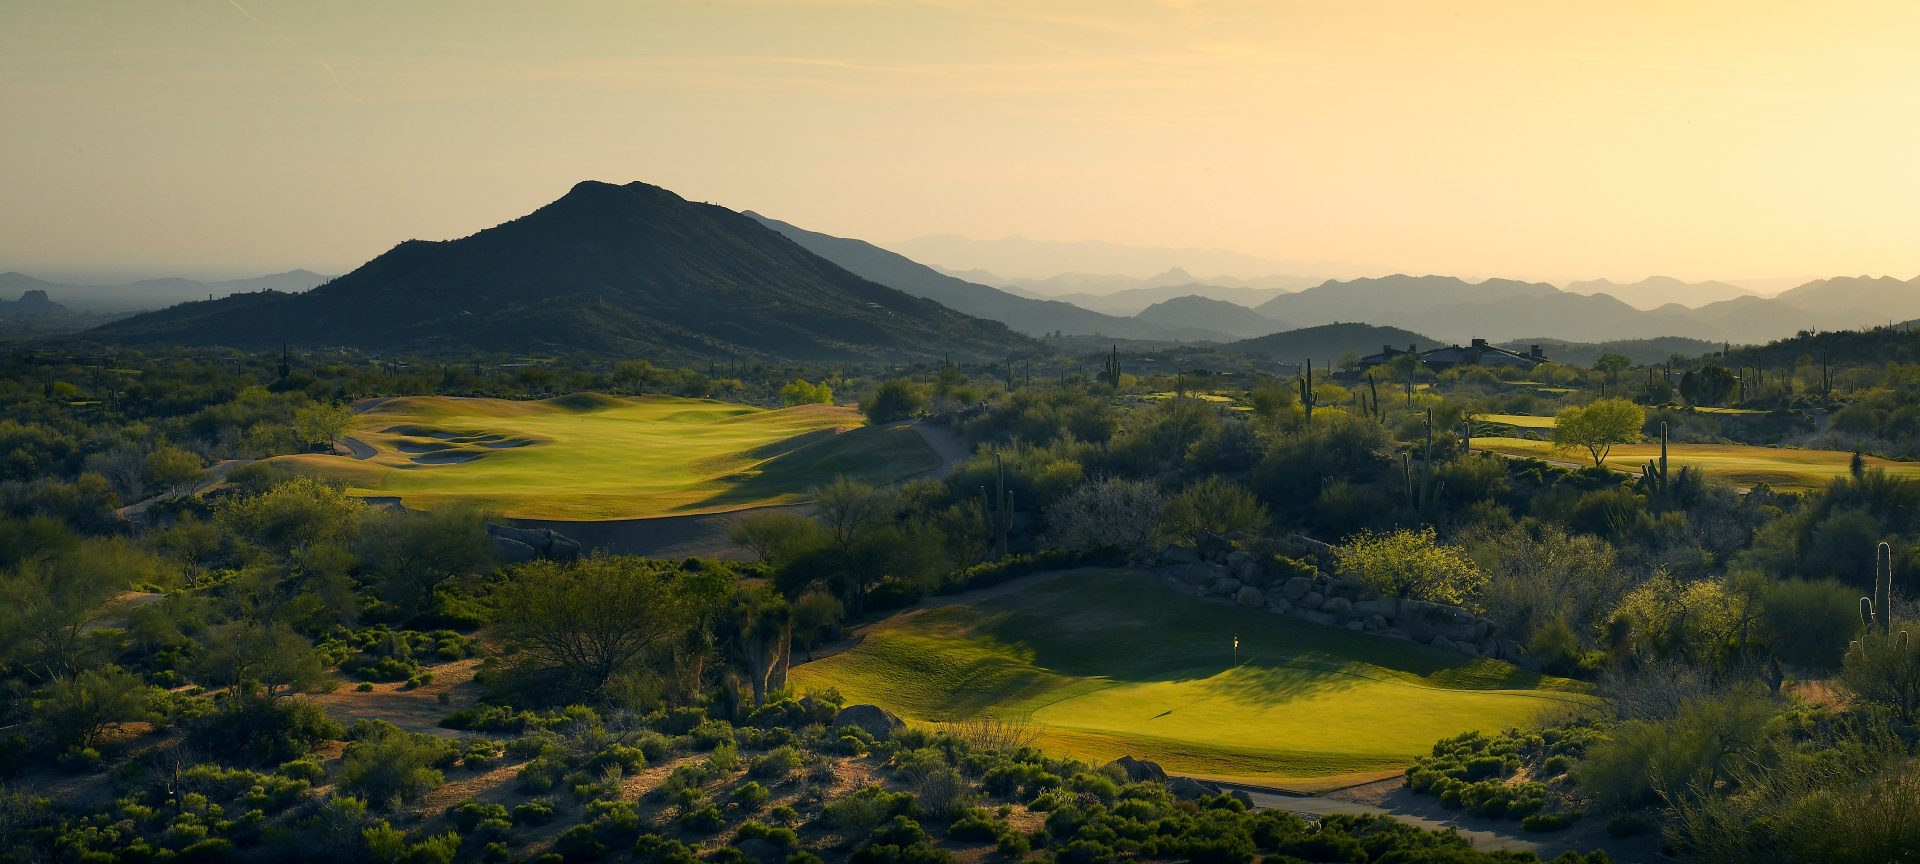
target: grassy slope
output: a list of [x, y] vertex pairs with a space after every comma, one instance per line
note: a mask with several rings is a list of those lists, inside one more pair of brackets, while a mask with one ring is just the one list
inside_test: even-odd
[[[801, 689], [835, 687], [852, 702], [874, 702], [918, 721], [956, 721], [983, 714], [1032, 721], [1042, 748], [1099, 762], [1127, 754], [1151, 758], [1180, 773], [1311, 787], [1317, 780], [1397, 770], [1442, 738], [1472, 729], [1493, 730], [1529, 722], [1545, 710], [1587, 701], [1571, 684], [1504, 665], [1192, 597], [1152, 579], [1128, 572], [1076, 571], [1048, 577], [974, 601], [903, 613], [870, 626], [856, 647], [794, 668], [792, 678]], [[1240, 667], [1231, 667], [1234, 636], [1240, 638]]]
[[[1846, 475], [1852, 454], [1847, 452], [1724, 444], [1670, 444], [1670, 467], [1692, 465], [1705, 472], [1740, 485], [1752, 485], [1763, 482], [1778, 490], [1804, 491], [1822, 488], [1831, 480]], [[1549, 442], [1513, 438], [1489, 437], [1474, 439], [1474, 447], [1508, 455], [1587, 462], [1585, 452], [1555, 454]], [[1658, 443], [1614, 446], [1607, 460], [1608, 467], [1636, 472], [1647, 460], [1659, 457]], [[1886, 469], [1890, 474], [1920, 478], [1920, 464], [1867, 457], [1867, 467]]]
[[621, 399], [591, 393], [534, 402], [414, 396], [387, 401], [359, 416], [352, 435], [377, 449], [375, 458], [363, 461], [324, 455], [284, 457], [283, 462], [349, 483], [358, 495], [397, 496], [410, 506], [425, 507], [456, 500], [477, 502], [511, 517], [564, 520], [602, 520], [713, 512], [798, 500], [806, 489], [842, 474], [877, 483], [892, 481], [936, 466], [939, 460], [915, 431], [905, 428], [861, 428], [861, 417], [851, 409], [816, 405], [774, 410], [708, 400], [650, 396]]

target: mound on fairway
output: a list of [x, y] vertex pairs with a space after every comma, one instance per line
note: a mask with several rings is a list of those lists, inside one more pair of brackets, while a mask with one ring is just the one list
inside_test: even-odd
[[[1734, 444], [1670, 444], [1669, 463], [1672, 469], [1688, 465], [1742, 487], [1764, 483], [1774, 489], [1784, 491], [1811, 491], [1825, 487], [1831, 481], [1848, 474], [1852, 453], [1839, 451], [1768, 447]], [[1474, 448], [1505, 455], [1590, 464], [1583, 451], [1573, 454], [1555, 452], [1550, 442], [1506, 437], [1486, 437], [1473, 439]], [[1637, 473], [1648, 460], [1659, 458], [1659, 445], [1655, 443], [1614, 446], [1605, 462], [1609, 468]], [[1866, 465], [1901, 477], [1920, 477], [1920, 463], [1865, 457]]]
[[915, 430], [903, 427], [865, 427], [859, 414], [851, 408], [813, 405], [773, 410], [709, 400], [654, 396], [619, 398], [595, 394], [578, 394], [540, 401], [419, 397], [395, 398], [362, 412], [349, 434], [376, 450], [369, 460], [326, 455], [285, 456], [276, 461], [347, 483], [355, 495], [397, 497], [409, 507], [426, 508], [453, 501], [473, 502], [514, 518], [587, 521], [717, 512], [800, 500], [807, 489], [841, 474], [874, 483], [892, 482], [939, 465], [939, 459]]
[[[1077, 570], [983, 592], [974, 599], [902, 612], [867, 627], [859, 641], [845, 651], [794, 667], [790, 679], [802, 690], [834, 687], [852, 703], [872, 702], [920, 722], [955, 722], [983, 715], [1030, 723], [1042, 749], [1099, 763], [1125, 754], [1152, 759], [1181, 774], [1312, 788], [1401, 769], [1443, 736], [1529, 724], [1546, 711], [1591, 704], [1575, 683], [1541, 676], [1498, 661], [1479, 660], [1249, 609], [1203, 601], [1148, 577], [1127, 571]], [[1239, 666], [1234, 666], [1234, 637], [1239, 637]]]

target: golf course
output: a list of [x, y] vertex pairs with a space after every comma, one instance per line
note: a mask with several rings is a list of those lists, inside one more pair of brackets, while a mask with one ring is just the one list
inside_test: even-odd
[[794, 667], [790, 678], [802, 691], [833, 686], [851, 702], [875, 703], [916, 722], [956, 722], [983, 716], [1028, 723], [1041, 749], [1098, 763], [1131, 753], [1192, 776], [1315, 790], [1400, 770], [1439, 739], [1473, 729], [1495, 731], [1582, 708], [1592, 702], [1574, 682], [1542, 676], [1502, 662], [1476, 659], [1194, 597], [1147, 575], [1128, 571], [1079, 570], [1049, 575], [897, 614], [864, 627], [850, 648]]
[[[1776, 490], [1804, 492], [1824, 488], [1830, 481], [1848, 474], [1851, 452], [1733, 444], [1673, 444], [1669, 446], [1669, 464], [1673, 470], [1686, 465], [1737, 485], [1749, 487], [1763, 483]], [[1475, 449], [1511, 456], [1590, 464], [1584, 450], [1573, 453], [1555, 450], [1548, 441], [1506, 437], [1477, 437], [1472, 441]], [[1604, 463], [1612, 469], [1637, 472], [1650, 459], [1659, 458], [1659, 443], [1614, 445]], [[1920, 463], [1891, 460], [1865, 456], [1866, 467], [1902, 477], [1920, 477]]]
[[347, 434], [354, 457], [315, 454], [280, 457], [273, 461], [346, 484], [356, 496], [397, 498], [410, 508], [425, 509], [451, 502], [470, 502], [512, 518], [585, 521], [712, 513], [802, 500], [806, 490], [841, 475], [875, 484], [896, 481], [937, 466], [941, 461], [917, 432], [904, 426], [868, 427], [853, 408], [822, 405], [769, 409], [710, 400], [661, 396], [615, 397], [598, 394], [578, 394], [537, 401], [442, 397], [402, 397], [366, 405]]

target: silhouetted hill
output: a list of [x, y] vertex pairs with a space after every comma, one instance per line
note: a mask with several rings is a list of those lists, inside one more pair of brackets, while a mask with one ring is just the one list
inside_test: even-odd
[[1171, 326], [1189, 327], [1225, 333], [1241, 338], [1259, 336], [1290, 329], [1288, 325], [1265, 317], [1244, 306], [1197, 295], [1185, 295], [1153, 304], [1136, 315], [1136, 319]]
[[996, 323], [982, 321], [856, 276], [745, 216], [715, 205], [692, 203], [656, 186], [636, 182], [622, 186], [590, 181], [526, 216], [454, 241], [407, 241], [342, 277], [303, 294], [247, 294], [140, 315], [90, 332], [116, 342], [214, 344], [259, 348], [287, 342], [305, 346], [352, 346], [372, 350], [478, 350], [511, 353], [566, 351], [671, 359], [729, 356], [805, 361], [881, 360], [994, 356], [1033, 344]]
[[1399, 328], [1358, 323], [1337, 323], [1301, 328], [1231, 343], [1221, 349], [1238, 353], [1257, 354], [1281, 361], [1298, 363], [1307, 358], [1315, 359], [1316, 367], [1323, 361], [1334, 361], [1351, 352], [1363, 356], [1379, 352], [1385, 346], [1403, 350], [1411, 344], [1422, 351], [1445, 344], [1421, 334]]
[[1025, 297], [951, 276], [864, 241], [814, 232], [746, 210], [743, 214], [776, 231], [815, 254], [859, 276], [918, 297], [926, 298], [968, 315], [1004, 323], [1018, 332], [1038, 336], [1058, 331], [1068, 335], [1102, 335], [1126, 338], [1177, 340], [1224, 340], [1231, 337], [1227, 332], [1186, 327], [1172, 322], [1140, 321], [1099, 313], [1066, 302]]
[[1802, 334], [1761, 345], [1735, 348], [1717, 361], [1730, 367], [1751, 366], [1775, 370], [1790, 369], [1803, 360], [1816, 365], [1825, 362], [1837, 368], [1858, 365], [1883, 366], [1888, 362], [1911, 363], [1920, 362], [1920, 321], [1906, 321], [1900, 323], [1857, 330], [1837, 330]]
[[1690, 358], [1723, 349], [1721, 343], [1683, 337], [1657, 337], [1644, 339], [1597, 342], [1573, 342], [1551, 338], [1520, 339], [1499, 343], [1499, 347], [1523, 353], [1534, 345], [1540, 346], [1548, 359], [1559, 363], [1581, 367], [1590, 367], [1605, 353], [1616, 353], [1626, 357], [1634, 364], [1649, 364], [1667, 361], [1675, 355]]

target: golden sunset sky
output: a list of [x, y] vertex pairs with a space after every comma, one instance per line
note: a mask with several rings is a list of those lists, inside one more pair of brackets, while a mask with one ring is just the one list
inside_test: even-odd
[[761, 212], [807, 228], [886, 243], [932, 233], [1225, 248], [1281, 260], [1344, 262], [1359, 271], [1633, 280], [1656, 272], [1690, 279], [1920, 272], [1920, 2], [1345, 2], [630, 2], [270, 2], [266, 0], [0, 0], [0, 269], [244, 273], [301, 267], [341, 273], [404, 239], [457, 237], [530, 211], [582, 179], [647, 180], [691, 198]]

